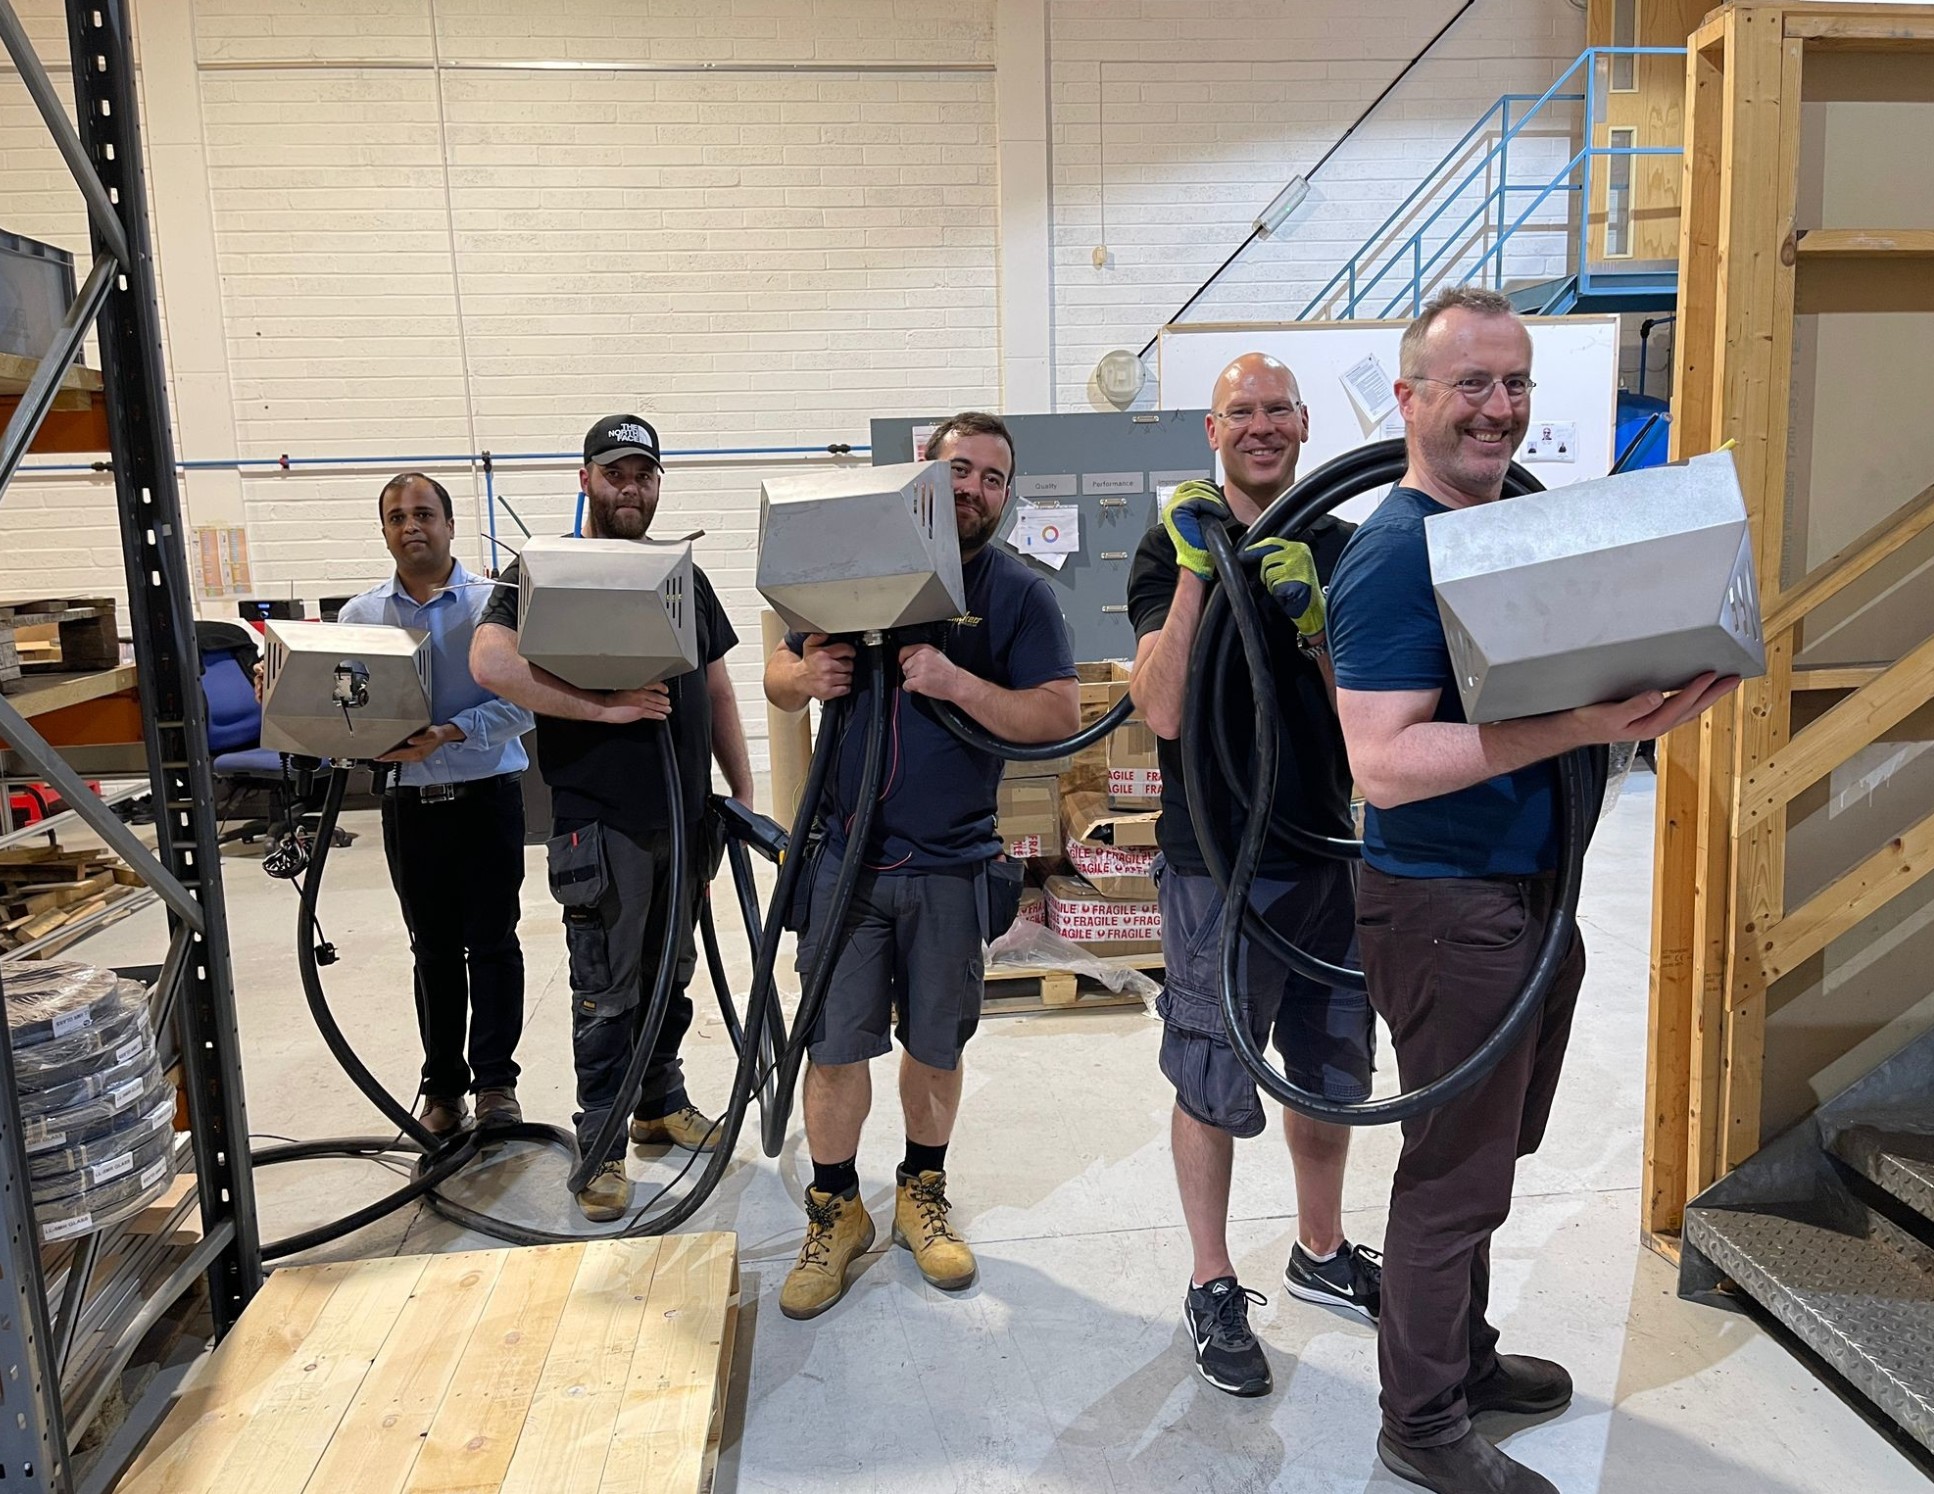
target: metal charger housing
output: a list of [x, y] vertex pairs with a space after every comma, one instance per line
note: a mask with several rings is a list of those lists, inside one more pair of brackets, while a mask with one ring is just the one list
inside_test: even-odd
[[698, 666], [695, 583], [691, 542], [560, 537], [530, 539], [520, 551], [519, 652], [527, 661], [585, 690], [636, 689], [689, 672]]
[[[432, 724], [430, 638], [426, 632], [398, 627], [277, 619], [264, 626], [264, 685], [260, 746], [301, 757], [370, 760], [388, 752]], [[347, 711], [332, 698], [339, 663], [357, 663], [367, 670], [368, 704]]]
[[1433, 587], [1466, 717], [1473, 724], [1515, 719], [1630, 697], [1647, 689], [1674, 689], [1707, 671], [1752, 678], [1765, 672], [1765, 657], [1749, 525], [1731, 453], [1721, 451], [1672, 466], [1646, 469], [1430, 516], [1425, 525]]
[[966, 607], [949, 472], [941, 462], [924, 462], [815, 471], [767, 479], [762, 486], [756, 585], [765, 598], [792, 629], [835, 635], [880, 631], [958, 617]]

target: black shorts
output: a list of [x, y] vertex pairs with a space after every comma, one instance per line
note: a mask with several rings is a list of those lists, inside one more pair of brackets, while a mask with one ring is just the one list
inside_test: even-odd
[[[1256, 1085], [1229, 1043], [1220, 1001], [1219, 964], [1224, 902], [1211, 877], [1178, 872], [1157, 861], [1166, 979], [1156, 1010], [1166, 1023], [1159, 1056], [1162, 1070], [1175, 1087], [1179, 1108], [1196, 1120], [1243, 1138], [1259, 1134], [1266, 1124]], [[1239, 969], [1251, 1031], [1259, 1044], [1271, 1038], [1293, 1084], [1330, 1100], [1347, 1103], [1367, 1099], [1371, 1090], [1374, 1019], [1364, 992], [1323, 985], [1293, 972], [1254, 939], [1244, 939]], [[1349, 867], [1329, 861], [1294, 879], [1258, 877], [1251, 902], [1268, 922], [1305, 951], [1332, 964], [1355, 963], [1354, 898]]]
[[[983, 911], [980, 878], [971, 867], [959, 873], [861, 873], [847, 917], [831, 983], [808, 1044], [811, 1061], [822, 1066], [863, 1062], [890, 1051], [889, 1031], [913, 1059], [936, 1069], [953, 1070], [966, 1043], [977, 1028], [983, 993]], [[797, 967], [804, 975], [826, 934], [825, 920], [838, 870], [836, 857], [823, 857], [814, 881], [808, 929], [800, 936]]]

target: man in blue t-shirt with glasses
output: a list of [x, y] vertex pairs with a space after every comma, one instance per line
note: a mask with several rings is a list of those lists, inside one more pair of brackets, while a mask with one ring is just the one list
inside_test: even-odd
[[[1004, 422], [985, 412], [965, 412], [940, 424], [922, 454], [949, 466], [966, 604], [963, 615], [934, 629], [932, 640], [899, 647], [900, 696], [893, 704], [892, 745], [872, 841], [851, 851], [866, 861], [843, 929], [826, 928], [826, 913], [863, 771], [865, 731], [849, 730], [836, 757], [825, 814], [826, 845], [813, 882], [798, 963], [803, 972], [828, 940], [838, 948], [831, 986], [809, 1040], [802, 1109], [814, 1176], [804, 1198], [809, 1227], [797, 1261], [781, 1288], [781, 1312], [807, 1319], [833, 1306], [845, 1292], [847, 1267], [873, 1244], [874, 1225], [858, 1192], [857, 1147], [871, 1101], [870, 1060], [902, 1044], [899, 1084], [907, 1141], [896, 1192], [892, 1232], [932, 1286], [962, 1290], [976, 1278], [975, 1255], [951, 1224], [944, 1164], [962, 1091], [961, 1052], [977, 1025], [983, 990], [982, 943], [996, 934], [989, 868], [1001, 852], [993, 823], [1002, 760], [967, 747], [937, 720], [927, 701], [949, 701], [998, 737], [1017, 742], [1053, 742], [1079, 729], [1078, 688], [1066, 629], [1049, 585], [1015, 556], [991, 546], [1013, 485], [1014, 444]], [[855, 679], [853, 644], [795, 632], [770, 656], [764, 677], [768, 700], [792, 712], [866, 688]], [[855, 719], [867, 715], [863, 697], [852, 704]]]
[[[1356, 783], [1369, 804], [1356, 918], [1371, 1003], [1391, 1029], [1402, 1085], [1411, 1090], [1443, 1075], [1491, 1035], [1523, 985], [1553, 909], [1559, 833], [1554, 759], [1576, 748], [1656, 737], [1695, 717], [1738, 684], [1705, 674], [1681, 690], [1478, 727], [1465, 721], [1432, 588], [1423, 521], [1436, 513], [1496, 501], [1530, 418], [1532, 346], [1526, 327], [1501, 293], [1461, 286], [1438, 293], [1403, 335], [1396, 391], [1406, 426], [1409, 462], [1404, 478], [1354, 536], [1337, 568], [1327, 601], [1339, 716]], [[1586, 964], [1577, 937], [1535, 1025], [1487, 1078], [1405, 1126], [1386, 1229], [1379, 1350], [1383, 1417], [1381, 1461], [1406, 1481], [1446, 1494], [1555, 1494], [1554, 1485], [1494, 1446], [1470, 1425], [1479, 1412], [1556, 1413], [1571, 1401], [1571, 1376], [1551, 1360], [1500, 1354], [1487, 1316], [1491, 1236], [1508, 1216], [1516, 1162], [1542, 1141]]]

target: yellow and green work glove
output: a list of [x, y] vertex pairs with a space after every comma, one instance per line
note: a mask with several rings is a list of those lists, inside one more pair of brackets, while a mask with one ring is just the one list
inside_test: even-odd
[[1304, 638], [1316, 637], [1324, 632], [1326, 625], [1324, 599], [1312, 552], [1306, 544], [1282, 538], [1264, 538], [1244, 546], [1240, 557], [1251, 564], [1260, 563], [1260, 575], [1265, 589], [1294, 623]]
[[1196, 479], [1181, 483], [1172, 492], [1162, 512], [1163, 525], [1173, 543], [1178, 564], [1204, 581], [1212, 580], [1214, 568], [1203, 539], [1204, 522], [1229, 523], [1231, 515], [1223, 496], [1215, 485], [1204, 480]]

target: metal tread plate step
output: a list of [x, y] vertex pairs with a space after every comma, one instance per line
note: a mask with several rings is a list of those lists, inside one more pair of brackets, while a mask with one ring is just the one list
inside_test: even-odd
[[1934, 1224], [1934, 1135], [1896, 1130], [1869, 1124], [1853, 1124], [1839, 1131], [1832, 1140], [1834, 1153], [1880, 1187]]
[[1934, 1252], [1878, 1215], [1871, 1216], [1865, 1237], [1775, 1214], [1696, 1206], [1686, 1213], [1684, 1238], [1753, 1299], [1824, 1358], [1918, 1442], [1934, 1450]]

